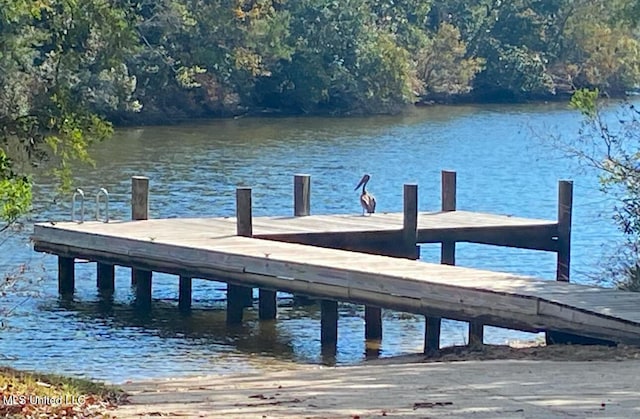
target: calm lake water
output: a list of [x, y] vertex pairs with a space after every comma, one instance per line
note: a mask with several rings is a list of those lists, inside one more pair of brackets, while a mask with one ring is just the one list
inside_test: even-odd
[[[320, 118], [281, 118], [218, 120], [171, 127], [150, 127], [119, 130], [113, 139], [94, 148], [96, 167], [76, 167], [76, 185], [92, 196], [102, 186], [110, 191], [111, 218], [129, 218], [130, 176], [142, 174], [151, 178], [151, 217], [233, 216], [235, 186], [253, 186], [255, 215], [288, 215], [292, 213], [292, 179], [295, 172], [312, 175], [312, 213], [360, 213], [358, 194], [352, 190], [363, 173], [372, 173], [369, 189], [377, 196], [379, 211], [402, 211], [402, 183], [418, 182], [421, 210], [438, 210], [440, 170], [449, 168], [458, 172], [458, 208], [555, 220], [558, 179], [574, 179], [574, 222], [572, 256], [572, 281], [594, 283], [600, 266], [614, 250], [619, 236], [609, 219], [611, 204], [600, 194], [595, 174], [584, 171], [552, 147], [551, 134], [572, 138], [578, 130], [579, 116], [562, 104], [541, 105], [435, 107], [415, 109], [401, 116], [338, 119]], [[78, 264], [74, 302], [58, 300], [56, 258], [34, 252], [27, 238], [32, 226], [27, 225], [24, 232], [11, 235], [1, 244], [0, 273], [13, 274], [25, 265], [27, 270], [19, 276], [18, 290], [1, 299], [4, 329], [0, 335], [0, 364], [118, 382], [129, 379], [253, 370], [268, 367], [275, 359], [314, 364], [323, 362], [319, 345], [319, 307], [292, 307], [284, 294], [276, 323], [260, 323], [251, 309], [243, 326], [230, 328], [225, 325], [224, 284], [194, 280], [194, 312], [186, 317], [177, 311], [177, 278], [167, 275], [154, 275], [154, 309], [147, 318], [133, 313], [129, 269], [118, 268], [113, 302], [100, 300], [95, 288], [95, 264]], [[555, 279], [555, 255], [548, 253], [460, 243], [457, 254], [457, 264]], [[421, 351], [424, 326], [422, 317], [385, 311], [381, 356]], [[364, 359], [363, 314], [361, 307], [341, 304], [337, 364], [355, 363]], [[52, 184], [45, 176], [39, 176], [36, 194], [38, 213], [34, 221], [69, 220], [71, 196], [51, 204]], [[463, 344], [466, 338], [466, 324], [445, 320], [442, 335], [442, 345]], [[485, 334], [487, 342], [500, 343], [514, 339], [533, 339], [535, 335], [489, 327]], [[422, 260], [439, 261], [439, 246], [422, 246]], [[88, 214], [95, 210], [89, 199]]]

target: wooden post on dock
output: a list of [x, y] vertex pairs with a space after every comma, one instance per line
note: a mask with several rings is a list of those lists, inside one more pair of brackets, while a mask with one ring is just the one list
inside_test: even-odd
[[58, 286], [59, 294], [65, 296], [73, 295], [75, 287], [75, 262], [74, 258], [70, 258], [66, 257], [58, 256]]
[[564, 180], [559, 182], [558, 197], [558, 240], [557, 263], [557, 281], [569, 282], [570, 278], [570, 258], [571, 236], [572, 213], [573, 195], [573, 182]]
[[190, 277], [180, 275], [179, 278], [179, 288], [178, 307], [180, 311], [187, 312], [191, 309], [192, 299], [192, 278]]
[[404, 203], [403, 208], [403, 246], [405, 247], [407, 257], [414, 259], [419, 259], [419, 249], [416, 245], [417, 241], [418, 221], [418, 184], [404, 184], [403, 199]]
[[[294, 216], [298, 217], [303, 216], [310, 216], [311, 179], [309, 174], [294, 174], [294, 189], [293, 193], [294, 199]], [[301, 295], [293, 295], [293, 304], [299, 306], [308, 306], [314, 304], [314, 301], [309, 297]]]
[[[457, 186], [456, 171], [441, 171], [441, 210], [444, 212], [455, 211], [457, 206]], [[443, 242], [441, 248], [441, 264], [455, 265], [455, 258], [456, 242]]]
[[304, 174], [296, 174], [294, 177], [294, 216], [310, 216], [310, 175]]
[[[141, 176], [132, 176], [132, 183], [131, 210], [132, 220], [148, 220], [149, 216], [149, 178]], [[152, 272], [150, 271], [135, 269], [132, 268], [132, 285], [136, 287], [136, 295], [135, 302], [138, 308], [149, 308], [151, 304], [152, 294]]]
[[[243, 315], [244, 307], [252, 306], [252, 288], [228, 283], [227, 286], [227, 323], [232, 324], [241, 323]], [[236, 207], [237, 235], [247, 237], [253, 236], [252, 221], [252, 207], [251, 188], [243, 187], [239, 187], [236, 191]]]

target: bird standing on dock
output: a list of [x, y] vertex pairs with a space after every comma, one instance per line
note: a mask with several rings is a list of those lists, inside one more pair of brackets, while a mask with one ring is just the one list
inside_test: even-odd
[[370, 179], [371, 178], [369, 174], [365, 174], [357, 185], [354, 190], [357, 190], [362, 185], [362, 192], [360, 196], [360, 201], [363, 211], [362, 215], [364, 216], [365, 212], [369, 214], [375, 213], [376, 203], [374, 196], [367, 192], [365, 188]]

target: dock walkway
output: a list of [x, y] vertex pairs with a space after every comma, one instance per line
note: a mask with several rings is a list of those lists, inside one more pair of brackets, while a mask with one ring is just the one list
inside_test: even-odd
[[[476, 269], [453, 266], [456, 242], [465, 241], [553, 251], [558, 253], [559, 270], [568, 269], [568, 260], [564, 263], [560, 256], [567, 242], [566, 217], [560, 215], [558, 222], [458, 211], [427, 213], [417, 211], [417, 190], [416, 186], [405, 189], [405, 213], [375, 214], [367, 217], [356, 215], [319, 215], [300, 217], [251, 217], [250, 191], [245, 188], [238, 193], [238, 218], [199, 218], [96, 222], [65, 222], [36, 224], [32, 238], [36, 250], [59, 255], [61, 293], [73, 291], [73, 260], [81, 258], [98, 262], [98, 286], [113, 287], [113, 265], [129, 266], [138, 274], [138, 290], [151, 302], [151, 271], [180, 275], [180, 303], [190, 296], [191, 278], [221, 280], [229, 284], [227, 308], [236, 312], [247, 304], [237, 299], [239, 289], [260, 288], [260, 318], [275, 318], [275, 291], [282, 291], [314, 297], [322, 301], [322, 343], [335, 343], [337, 334], [337, 301], [365, 304], [368, 310], [367, 323], [380, 323], [379, 309], [384, 308], [426, 315], [427, 319], [425, 350], [438, 346], [440, 317], [468, 321], [475, 325], [491, 325], [534, 332], [552, 331], [629, 344], [640, 344], [640, 294]], [[443, 242], [443, 265], [413, 260], [416, 243]], [[374, 331], [368, 335], [382, 336]]]

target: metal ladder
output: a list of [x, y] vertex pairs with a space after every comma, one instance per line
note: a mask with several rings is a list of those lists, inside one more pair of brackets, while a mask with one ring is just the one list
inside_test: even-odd
[[[95, 197], [96, 203], [96, 215], [95, 217], [96, 221], [101, 221], [105, 223], [109, 223], [109, 192], [104, 188], [100, 188]], [[84, 223], [85, 213], [85, 194], [83, 190], [79, 188], [77, 188], [73, 195], [72, 199], [71, 220], [79, 224]], [[101, 219], [101, 197], [104, 196], [104, 218]], [[76, 218], [76, 204], [79, 202], [80, 208], [80, 214], [78, 218]]]

